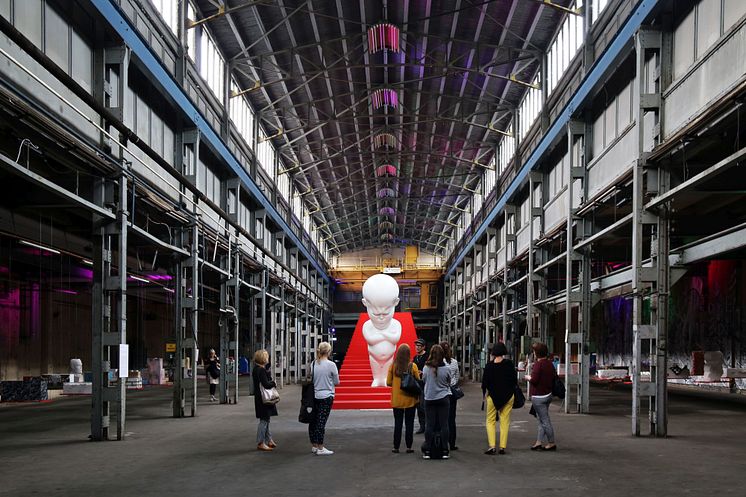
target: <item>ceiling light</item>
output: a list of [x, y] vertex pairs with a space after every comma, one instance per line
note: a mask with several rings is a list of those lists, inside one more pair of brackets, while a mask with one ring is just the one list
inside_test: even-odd
[[377, 110], [385, 106], [394, 109], [398, 106], [398, 94], [394, 89], [388, 88], [382, 88], [376, 90], [372, 93], [370, 98], [373, 109]]
[[392, 198], [396, 197], [396, 193], [394, 189], [390, 188], [381, 188], [378, 192], [377, 194], [378, 198]]
[[396, 138], [393, 134], [386, 132], [381, 132], [372, 137], [372, 143], [374, 149], [387, 148], [392, 149], [396, 147]]
[[144, 278], [134, 275], [130, 275], [130, 279], [131, 278], [134, 280], [146, 283], [150, 283], [150, 281]]
[[390, 164], [386, 164], [376, 168], [376, 177], [384, 177], [388, 176], [395, 177], [397, 176], [397, 170], [396, 166]]
[[368, 46], [369, 52], [374, 53], [381, 51], [388, 51], [400, 53], [400, 31], [398, 27], [388, 23], [381, 23], [368, 28], [367, 32], [368, 38]]
[[24, 240], [19, 240], [20, 244], [32, 247], [48, 252], [56, 254], [60, 254], [60, 251], [59, 251], [55, 249], [38, 244]]

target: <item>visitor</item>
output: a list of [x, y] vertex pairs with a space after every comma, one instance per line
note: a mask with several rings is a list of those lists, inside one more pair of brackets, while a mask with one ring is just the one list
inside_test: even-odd
[[[517, 372], [512, 361], [505, 358], [507, 354], [506, 346], [502, 343], [498, 343], [493, 346], [490, 355], [490, 360], [484, 368], [482, 382], [482, 391], [486, 406], [486, 424], [488, 443], [488, 448], [484, 453], [492, 456], [496, 453], [503, 455], [507, 446], [511, 412], [513, 407], [515, 388], [517, 384]], [[500, 441], [499, 449], [496, 449], [496, 421], [499, 416]]]
[[257, 450], [264, 451], [272, 451], [276, 446], [271, 434], [269, 423], [271, 416], [277, 416], [278, 412], [275, 404], [267, 404], [263, 403], [260, 386], [269, 389], [276, 387], [276, 383], [271, 378], [267, 369], [269, 356], [267, 350], [261, 349], [254, 354], [254, 367], [252, 372], [252, 376], [254, 396], [254, 401], [256, 417], [259, 421], [257, 429]]
[[456, 413], [458, 400], [453, 393], [453, 389], [458, 387], [460, 376], [458, 361], [453, 357], [452, 350], [449, 343], [444, 341], [440, 343], [441, 348], [443, 349], [446, 366], [451, 370], [451, 384], [452, 394], [450, 397], [449, 414], [448, 418], [449, 436], [449, 446], [451, 451], [458, 450], [456, 443]]
[[448, 417], [450, 402], [449, 398], [451, 394], [451, 371], [444, 362], [444, 353], [442, 347], [437, 344], [432, 346], [429, 356], [424, 367], [422, 376], [424, 383], [425, 415], [426, 420], [425, 435], [425, 441], [422, 447], [423, 459], [431, 459], [430, 453], [435, 441], [436, 432], [440, 430], [440, 436], [443, 446], [443, 459], [449, 459], [449, 453], [447, 446], [449, 438], [448, 427]]
[[[427, 359], [426, 350], [426, 341], [421, 338], [415, 339], [415, 350], [416, 354], [413, 360], [414, 364], [418, 367], [419, 371], [423, 371]], [[418, 423], [419, 427], [415, 434], [421, 434], [425, 432], [426, 421], [425, 420], [426, 416], [425, 412], [424, 391], [420, 396], [419, 401], [416, 407], [417, 411]]]
[[401, 389], [401, 383], [402, 375], [408, 373], [419, 380], [420, 376], [418, 367], [410, 361], [411, 351], [408, 344], [401, 344], [397, 350], [394, 361], [388, 371], [386, 384], [391, 387], [391, 402], [394, 418], [394, 426], [393, 453], [399, 453], [403, 423], [405, 427], [405, 435], [406, 453], [415, 452], [412, 448], [414, 427], [414, 416], [419, 400], [419, 396], [408, 393]]
[[316, 359], [312, 365], [312, 374], [314, 386], [314, 395], [313, 418], [309, 424], [309, 436], [312, 447], [312, 453], [318, 455], [331, 455], [335, 453], [324, 446], [325, 427], [333, 404], [335, 392], [335, 386], [339, 384], [339, 374], [336, 364], [328, 359], [331, 351], [331, 345], [327, 342], [322, 342], [317, 346]]
[[531, 374], [526, 377], [530, 384], [530, 391], [532, 406], [538, 421], [538, 431], [537, 440], [530, 450], [539, 450], [552, 451], [556, 450], [555, 437], [549, 414], [549, 407], [553, 398], [552, 389], [554, 381], [557, 374], [553, 364], [548, 359], [548, 347], [542, 343], [533, 343], [532, 348], [535, 357], [535, 361], [531, 369]]
[[220, 372], [220, 361], [216, 354], [214, 349], [211, 348], [208, 353], [208, 357], [205, 364], [205, 372], [209, 387], [210, 401], [213, 402], [217, 401], [215, 394], [217, 385], [219, 384]]

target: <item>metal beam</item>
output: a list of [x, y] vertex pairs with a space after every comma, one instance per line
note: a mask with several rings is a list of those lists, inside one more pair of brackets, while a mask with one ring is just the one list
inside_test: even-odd
[[199, 130], [207, 144], [241, 181], [252, 196], [268, 213], [274, 223], [282, 229], [325, 280], [329, 280], [328, 274], [296, 235], [290, 227], [233, 155], [209, 123], [205, 120], [185, 92], [174, 80], [140, 37], [137, 30], [123, 14], [113, 0], [91, 0], [92, 4], [132, 51], [132, 55], [139, 61], [145, 74], [158, 83], [183, 113]]
[[444, 276], [450, 276], [475, 244], [504, 208], [508, 200], [512, 198], [527, 178], [529, 172], [537, 167], [541, 159], [555, 141], [564, 131], [566, 125], [572, 118], [576, 111], [582, 107], [591, 95], [594, 88], [600, 83], [615, 64], [630, 49], [634, 34], [658, 4], [660, 0], [641, 0], [616, 35], [610, 45], [588, 73], [574, 95], [563, 109], [523, 166], [493, 208], [453, 260]]

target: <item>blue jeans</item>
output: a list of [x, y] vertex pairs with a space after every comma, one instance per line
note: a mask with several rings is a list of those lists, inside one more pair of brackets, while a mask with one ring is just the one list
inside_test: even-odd
[[538, 424], [537, 442], [554, 444], [555, 440], [555, 437], [549, 414], [549, 407], [553, 397], [550, 395], [543, 398], [531, 397], [532, 404], [537, 416]]

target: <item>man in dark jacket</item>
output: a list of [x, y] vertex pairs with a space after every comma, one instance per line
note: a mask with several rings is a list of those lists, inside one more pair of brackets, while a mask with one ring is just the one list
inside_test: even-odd
[[[422, 371], [425, 365], [427, 359], [426, 348], [426, 344], [425, 339], [419, 338], [415, 340], [415, 343], [416, 354], [413, 359], [414, 364], [418, 367], [419, 371]], [[425, 419], [424, 398], [421, 392], [419, 402], [417, 405], [417, 412], [419, 427], [416, 433], [420, 434], [424, 433], [426, 424]]]

